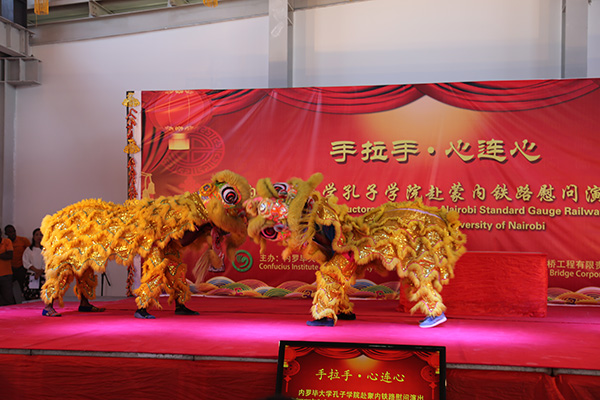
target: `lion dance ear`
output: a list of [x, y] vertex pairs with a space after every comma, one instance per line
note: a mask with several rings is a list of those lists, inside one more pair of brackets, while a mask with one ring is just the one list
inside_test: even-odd
[[294, 199], [291, 203], [289, 207], [288, 223], [293, 232], [294, 231], [300, 228], [300, 222], [302, 218], [305, 205], [309, 198], [313, 193], [315, 189], [323, 180], [323, 175], [320, 173], [314, 173], [308, 180], [304, 181], [299, 178], [294, 178], [290, 179], [290, 184], [297, 188], [297, 193]]
[[224, 170], [214, 174], [212, 178], [212, 183], [227, 183], [237, 188], [239, 192], [241, 197], [238, 203], [241, 209], [243, 204], [250, 196], [250, 186], [246, 178], [240, 175], [229, 170]]
[[258, 197], [269, 198], [278, 198], [278, 193], [273, 184], [270, 178], [262, 178], [257, 181], [256, 188], [256, 192]]
[[323, 180], [323, 174], [321, 173], [315, 173], [308, 179], [307, 184], [311, 187], [311, 191], [315, 189]]

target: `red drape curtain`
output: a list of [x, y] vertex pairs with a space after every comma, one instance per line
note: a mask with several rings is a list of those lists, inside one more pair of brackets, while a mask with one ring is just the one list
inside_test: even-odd
[[[276, 363], [214, 361], [208, 360], [202, 361], [73, 356], [35, 356], [4, 354], [0, 356], [0, 375], [2, 379], [1, 397], [8, 399], [58, 398], [63, 399], [155, 399], [159, 398], [180, 399], [200, 398], [208, 400], [216, 399], [258, 400], [273, 394], [276, 380]], [[447, 400], [508, 400], [521, 399], [544, 400], [595, 400], [600, 398], [600, 377], [591, 375], [559, 375], [555, 377], [543, 373], [508, 371], [452, 369], [447, 371]]]
[[[492, 111], [505, 111], [526, 110], [550, 106], [574, 99], [598, 89], [600, 85], [600, 79], [578, 79], [574, 80], [545, 80], [482, 82], [371, 86], [290, 88], [200, 91], [205, 97], [200, 97], [181, 99], [174, 95], [170, 97], [174, 104], [168, 106], [170, 111], [185, 107], [185, 113], [189, 113], [189, 124], [194, 125], [207, 116], [197, 116], [198, 112], [205, 112], [207, 98], [209, 101], [211, 117], [222, 115], [238, 111], [269, 97], [293, 106], [311, 111], [331, 113], [365, 113], [389, 110], [408, 104], [426, 95], [447, 104], [466, 109]], [[147, 116], [165, 108], [166, 92], [143, 92], [143, 106]]]
[[343, 114], [379, 112], [388, 110], [406, 105], [426, 95], [446, 104], [461, 108], [480, 111], [522, 111], [551, 106], [575, 99], [600, 88], [600, 79], [572, 79], [570, 80], [540, 80], [427, 84], [343, 87], [329, 87], [275, 89], [268, 91], [269, 96], [277, 100], [298, 108], [318, 112]]
[[313, 348], [314, 351], [319, 354], [325, 356], [329, 358], [340, 359], [347, 359], [357, 357], [363, 353], [358, 349], [340, 348], [320, 348], [316, 347], [318, 348]]
[[443, 83], [434, 84], [418, 85], [418, 90], [422, 93], [444, 103], [461, 108], [480, 111], [522, 111], [551, 106], [575, 99], [599, 88], [597, 80], [583, 80], [543, 80], [500, 82]]
[[405, 359], [413, 355], [417, 355], [420, 359], [427, 359], [422, 356], [422, 352], [418, 352], [398, 350], [386, 350], [384, 351], [376, 349], [363, 349], [363, 353], [369, 357], [378, 360], [398, 360]]
[[269, 92], [270, 96], [277, 100], [298, 108], [317, 112], [341, 114], [368, 113], [388, 110], [400, 107], [410, 103], [423, 96], [413, 85], [388, 85], [386, 86], [363, 86], [359, 87], [303, 88], [275, 89]]
[[152, 129], [152, 134], [144, 136], [141, 143], [142, 157], [142, 171], [144, 172], [151, 173], [160, 165], [168, 150], [168, 139], [166, 134], [161, 131], [157, 133], [156, 127]]
[[592, 375], [560, 375], [555, 378], [558, 390], [562, 393], [565, 399], [592, 400], [596, 400], [600, 398], [600, 377]]
[[224, 115], [238, 111], [258, 102], [267, 96], [268, 96], [268, 89], [245, 89], [243, 90], [225, 90], [209, 91], [206, 93], [213, 105], [213, 116]]
[[91, 399], [118, 399], [139, 400], [160, 399], [187, 400], [192, 399], [215, 400], [231, 399], [242, 400], [259, 400], [275, 393], [276, 363], [209, 360], [202, 361], [157, 359], [72, 356], [31, 356], [3, 354], [0, 357], [0, 398], [8, 400], [17, 399], [59, 399], [68, 400]]
[[[195, 91], [166, 91], [142, 92], [143, 117], [142, 162], [144, 172], [151, 172], [160, 164], [168, 149], [168, 135], [164, 125], [178, 125], [194, 129], [208, 123], [213, 117], [236, 112], [270, 98], [298, 108], [313, 112], [344, 114], [379, 112], [404, 106], [426, 95], [446, 104], [466, 109], [482, 111], [519, 111], [551, 106], [575, 99], [600, 88], [600, 79], [579, 79], [575, 80], [552, 80], [446, 83], [407, 85], [364, 86], [342, 87], [324, 87]], [[146, 132], [146, 119], [155, 127]]]

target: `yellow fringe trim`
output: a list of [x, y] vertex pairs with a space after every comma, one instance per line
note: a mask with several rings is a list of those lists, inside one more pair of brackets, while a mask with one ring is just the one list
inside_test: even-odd
[[[410, 300], [419, 302], [411, 311], [420, 311], [428, 315], [438, 315], [445, 310], [440, 293], [443, 287], [454, 275], [454, 267], [458, 259], [466, 250], [466, 235], [460, 232], [459, 213], [440, 208], [424, 205], [421, 199], [399, 203], [386, 203], [358, 217], [350, 216], [346, 205], [339, 205], [336, 197], [332, 196], [324, 198], [315, 189], [324, 177], [317, 172], [306, 181], [294, 177], [288, 181], [298, 192], [290, 203], [287, 221], [292, 234], [285, 240], [278, 243], [284, 247], [282, 257], [299, 252], [306, 258], [321, 263], [321, 268], [317, 275], [318, 288], [312, 313], [315, 318], [328, 317], [339, 307], [336, 295], [341, 293], [343, 281], [328, 262], [329, 256], [313, 239], [322, 225], [335, 228], [335, 236], [332, 242], [332, 249], [335, 254], [351, 254], [353, 258], [353, 279], [360, 277], [369, 266], [381, 272], [395, 270], [400, 278], [412, 285]], [[261, 246], [261, 252], [265, 247], [265, 241], [260, 235], [261, 230], [273, 222], [258, 216], [249, 222], [248, 234]], [[257, 182], [257, 192], [260, 197], [278, 197], [269, 177]], [[312, 211], [307, 214], [305, 206], [310, 198], [314, 202]]]
[[161, 197], [157, 199], [130, 200], [122, 205], [95, 199], [85, 200], [67, 207], [53, 215], [46, 216], [42, 221], [41, 228], [43, 235], [42, 245], [44, 246], [43, 254], [46, 264], [46, 282], [43, 287], [41, 295], [46, 304], [58, 298], [61, 303], [64, 293], [73, 277], [80, 278], [89, 270], [101, 273], [105, 271], [107, 260], [113, 260], [125, 266], [131, 265], [136, 254], [145, 257], [155, 248], [162, 249], [173, 239], [180, 239], [186, 230], [195, 230], [194, 224], [201, 224], [207, 220], [207, 215], [199, 213], [196, 205], [190, 198], [189, 194], [170, 197]]
[[[129, 267], [138, 254], [145, 259], [142, 269], [142, 286], [136, 292], [138, 305], [161, 307], [156, 299], [164, 288], [170, 295], [169, 301], [185, 302], [191, 296], [185, 277], [186, 265], [180, 260], [178, 239], [182, 238], [185, 232], [196, 230], [196, 226], [211, 223], [230, 234], [225, 237], [227, 255], [232, 259], [236, 248], [245, 242], [247, 235], [246, 219], [238, 213], [250, 195], [250, 186], [244, 177], [228, 170], [217, 172], [212, 178], [212, 183], [227, 183], [237, 188], [240, 195], [236, 208], [224, 209], [220, 196], [211, 197], [205, 204], [198, 193], [191, 193], [154, 199], [129, 200], [121, 205], [96, 199], [84, 200], [64, 208], [55, 214], [46, 216], [41, 223], [43, 252], [46, 264], [46, 282], [42, 289], [41, 297], [48, 304], [57, 299], [62, 303], [64, 294], [73, 278], [77, 279], [76, 294], [92, 298], [96, 286], [94, 272], [104, 273], [107, 261], [112, 260]], [[210, 233], [198, 241], [198, 246], [212, 245]]]
[[338, 254], [333, 257], [329, 262], [324, 263], [316, 273], [317, 290], [313, 298], [313, 304], [311, 308], [311, 313], [314, 319], [327, 318], [332, 318], [337, 322], [337, 314], [353, 312], [353, 303], [349, 302], [348, 290], [354, 282], [354, 265], [343, 256]]

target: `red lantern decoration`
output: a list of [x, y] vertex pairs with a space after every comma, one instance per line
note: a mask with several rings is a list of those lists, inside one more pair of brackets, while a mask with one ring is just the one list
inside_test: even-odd
[[179, 90], [174, 91], [167, 91], [159, 93], [153, 103], [146, 107], [146, 117], [160, 130], [170, 135], [169, 145], [169, 149], [174, 150], [185, 150], [189, 149], [189, 144], [188, 133], [195, 131], [200, 127], [208, 124], [212, 116], [212, 105], [210, 99], [202, 91]]

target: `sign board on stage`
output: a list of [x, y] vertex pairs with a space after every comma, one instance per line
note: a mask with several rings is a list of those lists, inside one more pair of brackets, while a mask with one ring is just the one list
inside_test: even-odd
[[404, 399], [439, 400], [446, 398], [446, 349], [442, 346], [405, 345], [300, 341], [284, 341], [279, 346], [276, 393], [295, 399], [303, 400], [356, 399], [385, 399], [389, 400]]

